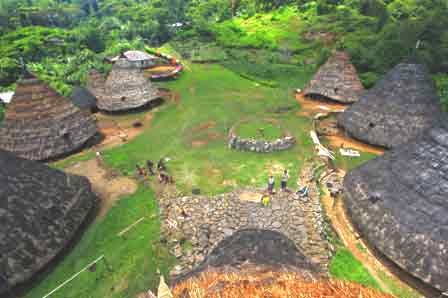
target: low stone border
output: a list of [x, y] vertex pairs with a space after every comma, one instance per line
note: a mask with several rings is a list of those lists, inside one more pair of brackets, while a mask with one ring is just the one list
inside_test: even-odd
[[[287, 131], [283, 129], [283, 134], [284, 136], [273, 141], [269, 141], [262, 139], [247, 138], [243, 138], [237, 135], [236, 129], [240, 124], [245, 123], [251, 120], [245, 120], [239, 122], [233, 126], [230, 130], [228, 140], [228, 148], [243, 151], [247, 151], [261, 153], [269, 153], [277, 151], [281, 151], [289, 149], [293, 147], [296, 143], [295, 138]], [[276, 121], [268, 119], [264, 121], [273, 123]]]

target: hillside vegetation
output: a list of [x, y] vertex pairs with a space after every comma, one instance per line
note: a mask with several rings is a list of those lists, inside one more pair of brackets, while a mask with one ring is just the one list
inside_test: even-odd
[[[204, 60], [219, 60], [249, 77], [259, 75], [268, 86], [276, 72], [290, 74], [290, 68], [307, 66], [313, 69], [323, 63], [333, 48], [342, 48], [349, 51], [365, 85], [369, 87], [385, 72], [402, 59], [414, 54], [428, 64], [436, 79], [444, 103], [448, 104], [447, 90], [448, 52], [448, 3], [442, 0], [320, 0], [316, 1], [298, 0], [231, 0], [171, 0], [167, 1], [131, 0], [124, 1], [108, 0], [0, 0], [0, 87], [11, 90], [20, 74], [21, 56], [29, 67], [65, 95], [70, 95], [72, 85], [84, 83], [87, 69], [95, 68], [107, 73], [109, 65], [104, 64], [103, 58], [114, 55], [126, 49], [137, 48], [143, 49], [145, 45], [156, 46], [169, 41], [177, 43], [191, 55]], [[419, 50], [414, 50], [419, 39], [421, 44]]]

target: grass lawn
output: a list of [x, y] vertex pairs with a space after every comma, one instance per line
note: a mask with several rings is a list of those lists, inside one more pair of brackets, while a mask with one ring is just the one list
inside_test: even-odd
[[[239, 186], [265, 186], [269, 172], [280, 175], [284, 168], [289, 169], [292, 177], [291, 181], [295, 181], [298, 172], [304, 160], [312, 154], [312, 147], [308, 135], [311, 124], [310, 120], [296, 116], [299, 108], [292, 96], [285, 90], [261, 86], [249, 80], [243, 79], [233, 72], [219, 65], [199, 65], [191, 64], [191, 70], [186, 72], [177, 80], [165, 85], [181, 95], [180, 104], [167, 103], [154, 117], [151, 128], [129, 143], [117, 148], [104, 152], [105, 161], [112, 167], [118, 169], [125, 175], [132, 175], [136, 164], [143, 164], [148, 159], [155, 161], [162, 157], [169, 157], [168, 170], [173, 175], [179, 190], [189, 194], [193, 188], [200, 188], [203, 193], [212, 194], [224, 192]], [[297, 145], [291, 150], [269, 154], [262, 154], [232, 151], [227, 148], [226, 140], [230, 128], [238, 121], [248, 117], [255, 118], [279, 118], [284, 128], [293, 133], [298, 141]], [[271, 112], [283, 106], [295, 107], [282, 115]], [[290, 81], [291, 86], [296, 84], [300, 87], [305, 78], [298, 76]]]
[[253, 121], [243, 122], [236, 127], [235, 133], [239, 136], [243, 138], [249, 139], [257, 139], [271, 141], [275, 140], [282, 137], [283, 133], [284, 133], [280, 125], [261, 120], [255, 120]]
[[376, 281], [363, 266], [362, 263], [357, 260], [349, 250], [343, 247], [339, 247], [337, 251], [331, 262], [330, 267], [330, 272], [333, 277], [339, 279], [356, 282], [366, 286], [381, 289]]
[[[295, 187], [296, 178], [305, 160], [313, 154], [313, 147], [308, 135], [312, 120], [296, 116], [300, 108], [288, 90], [295, 88], [301, 88], [310, 75], [309, 71], [295, 69], [296, 75], [281, 80], [281, 88], [269, 88], [243, 78], [225, 67], [217, 64], [189, 64], [186, 71], [178, 80], [167, 82], [164, 86], [181, 95], [179, 103], [167, 102], [155, 112], [150, 128], [128, 143], [103, 152], [105, 163], [127, 176], [133, 176], [136, 164], [143, 165], [149, 159], [156, 161], [162, 157], [169, 157], [168, 170], [174, 177], [178, 189], [188, 195], [193, 188], [200, 188], [204, 194], [217, 194], [239, 187], [264, 187], [270, 172], [279, 178], [285, 168], [290, 171], [291, 179], [290, 187]], [[89, 227], [77, 245], [54, 270], [46, 274], [44, 279], [24, 297], [41, 297], [89, 263], [104, 254], [114, 271], [108, 272], [103, 264], [98, 265], [95, 272], [85, 272], [60, 291], [55, 297], [135, 297], [136, 293], [155, 286], [157, 282], [156, 270], [159, 266], [164, 273], [168, 272], [173, 260], [159, 241], [159, 230], [158, 207], [152, 191], [141, 186], [136, 193], [119, 201], [109, 212], [105, 218], [96, 221]], [[278, 119], [283, 128], [291, 132], [297, 140], [296, 146], [290, 150], [266, 154], [229, 150], [226, 141], [229, 130], [236, 122], [249, 117], [253, 119]], [[332, 263], [331, 272], [337, 278], [349, 279], [372, 286], [376, 286], [347, 252], [342, 250], [338, 252]], [[78, 161], [95, 157], [91, 151], [81, 155], [72, 157], [53, 165], [62, 168]], [[124, 240], [117, 236], [119, 232], [143, 216], [147, 218], [129, 232]], [[274, 113], [283, 107], [293, 107], [281, 113]], [[254, 125], [248, 132], [253, 134]]]
[[[75, 247], [53, 271], [49, 274], [24, 297], [42, 297], [91, 262], [104, 254], [108, 263], [113, 269], [109, 272], [103, 262], [98, 263], [95, 272], [87, 271], [81, 274], [69, 284], [62, 288], [51, 297], [77, 298], [82, 297], [114, 297], [118, 298], [133, 297], [138, 293], [156, 285], [158, 281], [155, 268], [160, 267], [161, 272], [168, 273], [168, 267], [173, 261], [166, 250], [159, 243], [159, 225], [157, 204], [152, 191], [141, 186], [136, 193], [126, 198], [121, 199], [109, 212], [104, 218], [96, 221], [89, 227]], [[147, 218], [125, 234], [125, 238], [117, 236], [118, 233], [142, 217]]]

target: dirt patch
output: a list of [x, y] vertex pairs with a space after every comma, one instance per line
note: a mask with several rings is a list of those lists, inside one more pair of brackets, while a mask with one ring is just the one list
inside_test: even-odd
[[204, 122], [200, 124], [192, 129], [192, 132], [198, 132], [211, 129], [216, 127], [216, 122], [212, 120], [209, 121], [205, 122]]
[[91, 183], [94, 191], [98, 194], [101, 200], [100, 203], [100, 209], [97, 217], [103, 217], [114, 204], [117, 200], [126, 195], [129, 195], [137, 191], [138, 186], [136, 182], [132, 179], [124, 177], [118, 177], [109, 172], [101, 166], [99, 164], [96, 159], [80, 162], [66, 169], [67, 172], [87, 177]]
[[249, 191], [244, 191], [239, 194], [239, 199], [243, 201], [247, 201], [256, 203], [260, 203], [263, 195], [262, 193]]
[[149, 75], [168, 73], [174, 71], [176, 68], [176, 66], [170, 65], [159, 65], [145, 70], [145, 74], [151, 74]]
[[113, 147], [118, 146], [129, 141], [133, 139], [139, 135], [146, 129], [150, 128], [153, 115], [152, 112], [148, 112], [143, 115], [137, 118], [130, 119], [121, 119], [117, 117], [100, 113], [96, 115], [98, 128], [100, 132], [104, 137], [101, 143], [97, 145], [98, 149], [107, 149]]
[[348, 104], [334, 103], [329, 101], [309, 99], [304, 96], [303, 93], [297, 93], [295, 96], [297, 101], [301, 104], [301, 109], [298, 113], [299, 116], [314, 117], [318, 113], [342, 112], [349, 106]]
[[333, 136], [328, 136], [324, 137], [329, 141], [330, 146], [333, 148], [348, 148], [358, 150], [358, 151], [370, 153], [378, 155], [383, 155], [385, 151], [385, 149], [378, 147], [372, 146], [361, 142], [349, 137], [340, 135], [335, 135]]

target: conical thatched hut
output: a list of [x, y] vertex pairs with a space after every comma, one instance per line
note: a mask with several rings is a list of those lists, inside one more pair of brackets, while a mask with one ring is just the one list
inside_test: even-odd
[[361, 97], [360, 101], [354, 104], [339, 116], [338, 122], [346, 131], [350, 135], [369, 144], [392, 148], [415, 137], [428, 128], [439, 122], [441, 111], [438, 95], [426, 66], [409, 61], [399, 64], [385, 75], [375, 86]]
[[89, 213], [95, 210], [97, 199], [87, 179], [79, 176], [69, 175], [40, 163], [20, 158], [0, 149], [0, 214], [1, 218], [0, 231], [0, 273], [7, 281], [0, 279], [0, 294], [9, 287], [26, 281], [47, 264], [59, 253], [65, 248], [87, 218]]
[[110, 112], [115, 112], [135, 109], [146, 105], [152, 101], [160, 97], [157, 89], [153, 87], [149, 79], [145, 78], [142, 70], [133, 66], [126, 58], [120, 58], [115, 63], [109, 76], [104, 85], [104, 92], [101, 96], [97, 96], [98, 101], [97, 104], [99, 109]]
[[448, 159], [448, 127], [442, 127], [428, 130], [421, 139], [405, 144], [399, 148], [388, 152], [382, 157], [377, 158], [350, 172], [346, 177], [344, 182], [346, 207], [354, 224], [370, 244], [404, 270], [434, 288], [444, 291], [448, 291]]
[[358, 101], [359, 97], [364, 93], [364, 88], [358, 76], [355, 68], [351, 62], [348, 53], [341, 51], [336, 51], [318, 71], [312, 79], [304, 89], [304, 96], [323, 98], [345, 103], [350, 103]]
[[28, 73], [19, 82], [13, 98], [6, 112], [4, 121], [0, 127], [0, 148], [14, 153], [19, 156], [33, 160], [45, 160], [57, 157], [79, 149], [92, 137], [98, 132], [94, 119], [74, 106], [70, 100], [64, 98], [46, 84], [38, 79], [33, 75]]

